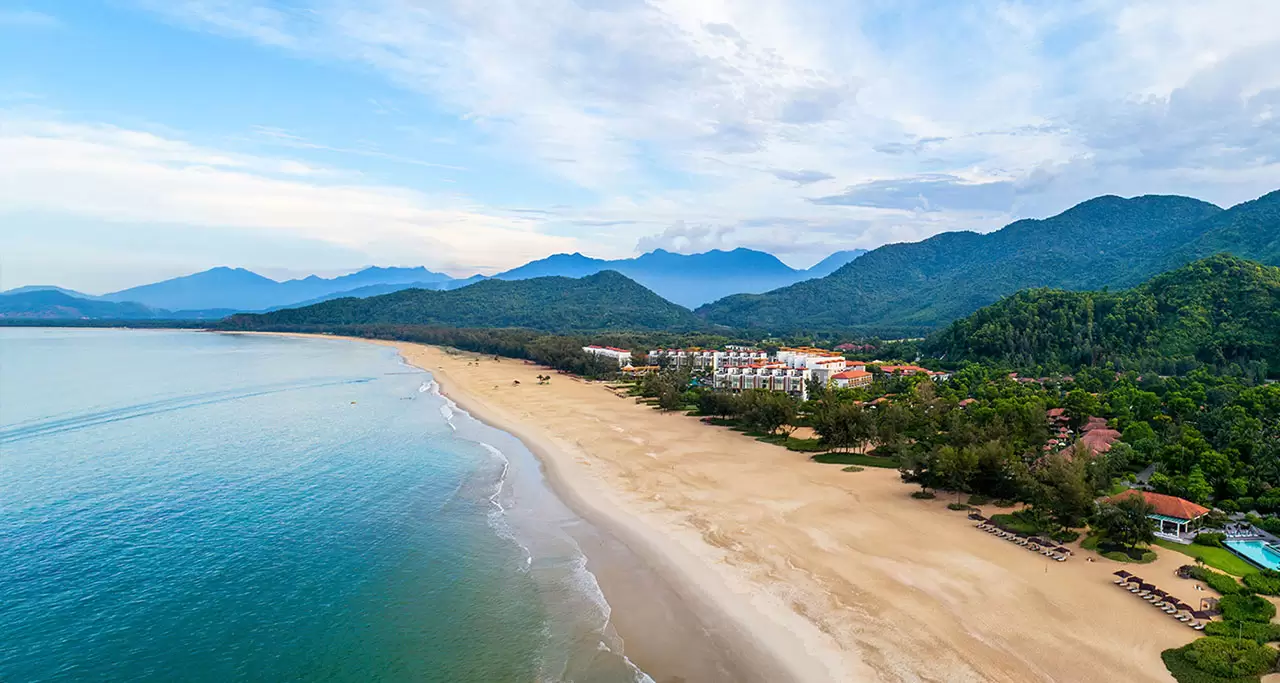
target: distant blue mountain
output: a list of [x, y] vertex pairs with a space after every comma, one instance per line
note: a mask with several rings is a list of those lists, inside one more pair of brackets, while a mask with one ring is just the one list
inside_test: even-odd
[[279, 282], [242, 268], [218, 267], [188, 275], [106, 294], [98, 297], [50, 286], [21, 287], [3, 294], [15, 294], [39, 291], [57, 291], [77, 299], [121, 303], [132, 302], [172, 316], [206, 318], [215, 313], [267, 311], [313, 304], [344, 297], [366, 298], [412, 288], [442, 290], [455, 289], [488, 279], [519, 280], [551, 276], [580, 278], [608, 270], [616, 270], [672, 302], [691, 308], [733, 294], [763, 292], [830, 273], [865, 252], [861, 250], [838, 252], [808, 270], [795, 270], [768, 253], [741, 248], [730, 251], [715, 250], [689, 256], [659, 249], [631, 259], [610, 260], [596, 259], [578, 253], [553, 255], [488, 278], [480, 275], [459, 279], [421, 267], [409, 268], [372, 267], [331, 279], [315, 276]]
[[0, 319], [45, 320], [211, 320], [221, 319], [234, 312], [229, 310], [199, 310], [173, 311], [152, 308], [136, 302], [116, 302], [73, 296], [60, 288], [38, 288], [21, 288], [0, 294]]
[[832, 273], [868, 252], [865, 248], [835, 252], [815, 265], [804, 271], [808, 279], [824, 277]]
[[50, 285], [29, 285], [0, 292], [0, 296], [36, 292], [49, 291], [58, 292], [74, 298], [93, 300], [100, 298], [98, 297], [69, 289]]
[[[630, 259], [606, 260], [591, 258], [578, 253], [554, 255], [493, 276], [495, 279], [516, 280], [550, 276], [579, 278], [607, 270], [617, 271], [670, 301], [691, 308], [736, 293], [759, 293], [831, 272], [865, 252], [861, 250], [834, 254], [813, 269], [799, 270], [791, 268], [771, 254], [739, 247], [731, 251], [715, 250], [697, 254], [679, 254], [660, 249]], [[813, 271], [820, 266], [830, 269], [818, 275]]]
[[454, 280], [448, 276], [422, 268], [388, 268], [370, 267], [354, 273], [334, 278], [309, 277], [281, 282], [267, 278], [242, 268], [218, 267], [194, 274], [106, 294], [103, 299], [116, 302], [133, 301], [155, 308], [174, 310], [213, 309], [232, 309], [238, 311], [266, 310], [296, 304], [303, 301], [322, 300], [333, 294], [375, 285], [420, 283], [437, 287]]

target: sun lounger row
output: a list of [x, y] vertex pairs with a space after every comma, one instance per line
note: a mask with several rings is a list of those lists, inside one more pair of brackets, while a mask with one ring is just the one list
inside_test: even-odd
[[1151, 584], [1146, 583], [1139, 577], [1135, 576], [1124, 570], [1115, 572], [1116, 579], [1112, 582], [1148, 602], [1157, 608], [1179, 621], [1198, 631], [1204, 630], [1207, 617], [1204, 612], [1196, 612], [1191, 607]]
[[1051, 541], [1032, 536], [1028, 536], [1004, 530], [983, 519], [975, 526], [979, 529], [1000, 537], [1060, 562], [1065, 562], [1072, 552], [1064, 547], [1058, 546]]

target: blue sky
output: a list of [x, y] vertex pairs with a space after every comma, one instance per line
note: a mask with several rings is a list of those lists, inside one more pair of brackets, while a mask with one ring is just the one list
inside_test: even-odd
[[992, 230], [1020, 217], [1045, 217], [1098, 194], [1178, 193], [1228, 205], [1280, 188], [1280, 4], [1269, 0], [1083, 2], [681, 2], [622, 0], [113, 0], [0, 1], [0, 289], [39, 282], [101, 292], [219, 265], [244, 266], [275, 277], [345, 272], [365, 265], [422, 265], [459, 275], [500, 270], [559, 251], [618, 258], [658, 247], [687, 252], [742, 246], [771, 251], [795, 266], [807, 266], [834, 250], [921, 239], [945, 230]]

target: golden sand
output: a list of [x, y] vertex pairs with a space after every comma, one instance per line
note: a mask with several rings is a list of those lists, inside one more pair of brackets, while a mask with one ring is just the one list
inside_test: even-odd
[[[1150, 565], [1126, 565], [1102, 559], [1086, 563], [1084, 551], [1062, 564], [976, 529], [963, 513], [946, 510], [946, 500], [918, 501], [894, 470], [841, 471], [839, 466], [814, 464], [806, 457], [679, 414], [664, 414], [595, 384], [519, 361], [392, 342], [408, 362], [434, 373], [444, 392], [477, 417], [520, 437], [543, 461], [550, 481], [571, 506], [592, 522], [607, 527], [665, 576], [704, 618], [704, 623], [768, 681], [1044, 681], [1169, 682], [1159, 652], [1189, 642], [1199, 634], [1111, 583], [1113, 570], [1125, 568], [1194, 605], [1209, 594], [1173, 574], [1188, 558], [1166, 550]], [[550, 372], [551, 383], [539, 386], [535, 376]]]

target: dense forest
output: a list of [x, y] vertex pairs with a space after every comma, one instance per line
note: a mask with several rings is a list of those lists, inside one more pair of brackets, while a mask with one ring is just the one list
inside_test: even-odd
[[600, 330], [666, 331], [687, 332], [711, 327], [687, 310], [667, 301], [633, 281], [611, 270], [581, 278], [547, 277], [515, 281], [487, 280], [459, 289], [444, 291], [411, 289], [365, 299], [341, 298], [304, 307], [261, 314], [242, 314], [231, 316], [222, 324], [222, 328], [251, 330], [293, 325], [430, 325], [475, 328], [524, 328], [552, 332], [574, 332]]
[[1127, 199], [1111, 196], [1092, 199], [1049, 219], [1019, 221], [987, 235], [967, 232], [944, 233], [918, 243], [887, 245], [868, 253], [830, 275], [763, 294], [731, 296], [696, 310], [711, 323], [732, 324], [749, 321], [752, 326], [774, 331], [792, 331], [804, 329], [936, 328], [1022, 289], [1044, 287], [1078, 290], [1133, 287], [1151, 276], [1221, 251], [1280, 266], [1280, 195], [1278, 191], [1226, 210], [1194, 199], [1174, 196], [1146, 196]]
[[925, 342], [924, 349], [935, 356], [954, 361], [997, 362], [1011, 367], [1064, 370], [1085, 366], [1150, 369], [1165, 374], [1177, 374], [1201, 365], [1257, 376], [1280, 372], [1280, 269], [1223, 255], [1207, 258], [1159, 276], [1129, 291], [1073, 292], [1057, 290], [1033, 290], [1021, 292], [958, 321]]

